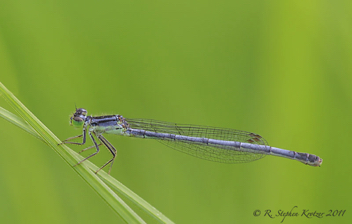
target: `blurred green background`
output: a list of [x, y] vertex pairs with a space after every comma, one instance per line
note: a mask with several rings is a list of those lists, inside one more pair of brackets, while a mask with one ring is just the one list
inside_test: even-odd
[[[262, 216], [268, 208], [275, 214], [280, 210], [289, 211], [295, 206], [294, 212], [302, 213], [303, 209], [327, 213], [331, 210], [346, 210], [344, 216], [319, 218], [287, 217], [283, 223], [351, 223], [351, 162], [352, 88], [352, 1], [177, 1], [55, 1], [14, 1], [0, 2], [0, 81], [11, 91], [49, 128], [62, 140], [82, 132], [69, 126], [69, 117], [76, 107], [85, 107], [90, 115], [117, 114], [132, 118], [148, 118], [180, 123], [187, 123], [239, 129], [261, 134], [272, 146], [319, 155], [324, 161], [320, 168], [306, 166], [296, 161], [269, 156], [261, 160], [246, 164], [230, 165], [201, 160], [169, 148], [155, 141], [114, 136], [106, 136], [118, 150], [118, 157], [114, 164], [112, 175], [176, 223], [281, 223], [282, 217], [272, 218]], [[123, 223], [122, 219], [49, 147], [1, 118], [0, 123], [0, 223]], [[91, 160], [99, 166], [111, 157], [106, 149]], [[142, 211], [131, 205], [149, 223], [155, 222]], [[1, 97], [0, 106], [12, 110]], [[263, 212], [257, 218], [252, 214], [257, 209]], [[80, 146], [71, 147], [79, 152]]]

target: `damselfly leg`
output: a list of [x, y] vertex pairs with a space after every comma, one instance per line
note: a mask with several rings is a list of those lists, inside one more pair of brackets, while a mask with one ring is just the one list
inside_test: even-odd
[[99, 138], [99, 140], [108, 148], [110, 152], [113, 156], [113, 158], [111, 159], [103, 165], [100, 169], [96, 171], [96, 173], [98, 172], [110, 163], [111, 163], [110, 166], [108, 174], [110, 174], [113, 163], [116, 157], [117, 150], [115, 148], [108, 140], [101, 135], [97, 137]]
[[[108, 174], [110, 174], [112, 165], [116, 157], [116, 150], [108, 140], [101, 135], [95, 135], [100, 141], [100, 143], [98, 144], [90, 131], [88, 134], [94, 144], [95, 145], [86, 148], [80, 151], [79, 153], [81, 153], [90, 149], [95, 148], [96, 148], [96, 152], [90, 155], [82, 160], [73, 166], [76, 166], [80, 164], [90, 158], [94, 156], [100, 151], [99, 146], [103, 145], [104, 144], [113, 156], [113, 158], [111, 159], [95, 172], [96, 173], [97, 173], [106, 166], [111, 163]], [[74, 136], [62, 141], [59, 145], [63, 144], [67, 144], [84, 145], [86, 141], [86, 132], [85, 129], [82, 135]], [[83, 137], [83, 139], [82, 143], [78, 142], [75, 142], [69, 141], [75, 139], [80, 138]]]

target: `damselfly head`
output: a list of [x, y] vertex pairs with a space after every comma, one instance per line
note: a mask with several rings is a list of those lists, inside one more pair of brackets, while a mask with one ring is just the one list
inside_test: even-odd
[[76, 111], [70, 119], [70, 125], [73, 125], [75, 127], [82, 127], [86, 118], [87, 112], [86, 110], [82, 108], [78, 108], [77, 110], [76, 108]]

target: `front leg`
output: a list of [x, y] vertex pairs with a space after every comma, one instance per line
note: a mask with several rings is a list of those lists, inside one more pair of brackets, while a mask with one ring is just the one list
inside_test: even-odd
[[[64, 140], [60, 143], [57, 145], [66, 144], [71, 144], [80, 145], [84, 145], [86, 141], [86, 129], [83, 129], [83, 134], [81, 135], [76, 136], [68, 138], [69, 139]], [[69, 140], [70, 140], [82, 137], [83, 135], [83, 139], [82, 143], [76, 142], [69, 142]]]

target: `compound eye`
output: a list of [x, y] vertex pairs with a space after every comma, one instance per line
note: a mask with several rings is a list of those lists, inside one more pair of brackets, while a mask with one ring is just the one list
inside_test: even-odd
[[83, 122], [83, 119], [80, 117], [74, 117], [73, 120], [77, 122]]

